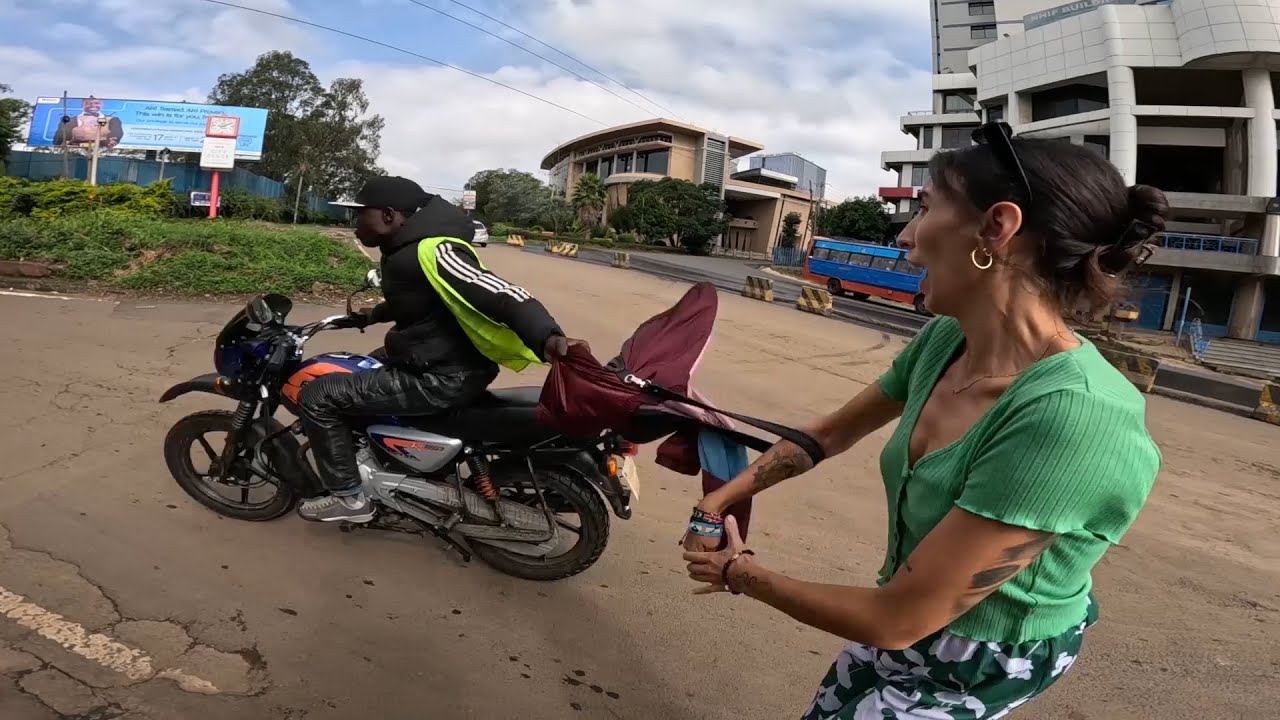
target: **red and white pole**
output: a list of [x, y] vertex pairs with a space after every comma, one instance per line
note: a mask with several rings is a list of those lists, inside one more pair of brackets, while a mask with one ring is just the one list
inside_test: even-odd
[[211, 219], [216, 219], [218, 213], [220, 180], [221, 171], [212, 171], [210, 202], [208, 217]]

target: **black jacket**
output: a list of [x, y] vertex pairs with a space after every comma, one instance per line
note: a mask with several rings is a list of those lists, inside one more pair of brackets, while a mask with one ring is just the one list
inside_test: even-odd
[[482, 269], [469, 243], [474, 235], [474, 222], [454, 206], [436, 195], [409, 219], [399, 233], [381, 246], [382, 292], [386, 300], [371, 311], [371, 323], [394, 322], [395, 326], [385, 336], [385, 351], [390, 365], [415, 372], [453, 372], [469, 370], [494, 370], [494, 364], [475, 347], [427, 278], [418, 260], [418, 244], [421, 239], [440, 237], [456, 238], [468, 242], [466, 248], [455, 243], [442, 243], [436, 248], [439, 276], [479, 312], [514, 331], [541, 360], [549, 337], [563, 333], [543, 305], [524, 290]]

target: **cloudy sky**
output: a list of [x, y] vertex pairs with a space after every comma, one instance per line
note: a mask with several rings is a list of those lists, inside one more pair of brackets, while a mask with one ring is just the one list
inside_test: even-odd
[[[374, 111], [386, 117], [381, 165], [438, 188], [458, 188], [477, 170], [502, 166], [536, 171], [542, 156], [560, 142], [605, 126], [663, 115], [764, 143], [770, 152], [796, 151], [828, 169], [828, 197], [870, 193], [895, 179], [879, 169], [880, 151], [913, 146], [898, 128], [901, 114], [929, 106], [929, 27], [927, 4], [914, 0], [466, 0], [466, 4], [533, 36], [625, 84], [629, 89], [450, 0], [229, 0], [372, 38], [470, 71], [480, 78], [386, 48], [321, 30], [199, 0], [1, 0], [0, 5], [0, 81], [29, 101], [44, 95], [202, 101], [219, 73], [243, 70], [263, 51], [285, 48], [308, 60], [323, 82], [342, 76], [363, 77]], [[544, 60], [423, 6], [434, 7], [531, 49]], [[493, 80], [569, 108], [577, 115], [481, 79]]]

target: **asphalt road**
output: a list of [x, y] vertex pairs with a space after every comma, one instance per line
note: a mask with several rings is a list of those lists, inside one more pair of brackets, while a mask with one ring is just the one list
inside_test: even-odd
[[[764, 276], [774, 281], [775, 303], [794, 305], [805, 283], [762, 271], [760, 262], [718, 257], [696, 257], [676, 254], [630, 253], [630, 263], [633, 270], [658, 277], [685, 282], [713, 282], [719, 289], [736, 294], [740, 293], [748, 275]], [[1202, 404], [1239, 415], [1249, 416], [1258, 404], [1261, 383], [1184, 365], [1163, 363], [1156, 375], [1155, 391], [1172, 398]], [[864, 327], [886, 331], [896, 335], [911, 336], [923, 326], [927, 318], [899, 305], [873, 300], [860, 301], [847, 297], [833, 297], [833, 318]], [[600, 265], [611, 265], [615, 252], [583, 247], [579, 252], [579, 261]], [[544, 252], [541, 247], [529, 247], [525, 252]]]
[[[24, 297], [0, 294], [0, 368], [6, 379], [0, 392], [0, 718], [11, 720], [434, 719], [653, 718], [703, 720], [798, 717], [841, 642], [744, 598], [692, 596], [676, 546], [697, 483], [654, 466], [651, 447], [641, 456], [642, 491], [633, 520], [614, 523], [610, 547], [596, 568], [567, 582], [536, 584], [510, 579], [479, 565], [466, 567], [431, 543], [408, 537], [346, 533], [288, 518], [263, 525], [220, 519], [187, 498], [171, 480], [160, 457], [164, 433], [178, 417], [207, 408], [228, 408], [219, 398], [189, 396], [162, 407], [155, 400], [168, 385], [211, 368], [211, 339], [235, 306]], [[1263, 718], [1280, 706], [1280, 496], [1272, 426], [1152, 396], [1148, 422], [1165, 455], [1163, 475], [1139, 523], [1095, 574], [1103, 617], [1071, 675], [1024, 714], [1050, 720], [1163, 720], [1187, 717]], [[699, 372], [699, 388], [723, 406], [793, 424], [837, 406], [876, 377], [904, 343], [904, 338], [723, 294], [716, 336]], [[760, 500], [750, 542], [764, 563], [796, 576], [835, 583], [867, 584], [878, 566], [886, 527], [877, 458], [886, 430], [838, 459], [768, 493]], [[637, 324], [680, 297], [684, 284], [550, 257], [490, 249], [485, 259], [495, 270], [535, 291], [568, 330], [608, 357]], [[314, 350], [373, 348], [380, 338], [348, 331], [319, 338]], [[332, 309], [301, 307], [298, 318], [320, 317]], [[539, 373], [500, 382], [539, 384]]]

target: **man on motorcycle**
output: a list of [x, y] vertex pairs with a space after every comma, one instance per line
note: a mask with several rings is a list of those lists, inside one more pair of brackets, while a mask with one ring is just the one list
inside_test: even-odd
[[470, 242], [475, 231], [472, 220], [453, 205], [404, 177], [370, 178], [351, 203], [337, 203], [356, 209], [355, 235], [364, 246], [381, 250], [383, 303], [352, 316], [350, 326], [362, 328], [372, 323], [395, 322], [385, 337], [386, 366], [377, 372], [354, 374], [331, 373], [303, 385], [299, 399], [306, 432], [327, 495], [305, 501], [298, 511], [307, 520], [365, 522], [373, 518], [373, 505], [362, 490], [351, 432], [346, 423], [350, 417], [432, 415], [474, 401], [497, 376], [499, 365], [520, 371], [529, 365], [565, 356], [570, 343], [543, 305], [522, 288], [509, 283], [485, 269]]

